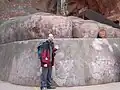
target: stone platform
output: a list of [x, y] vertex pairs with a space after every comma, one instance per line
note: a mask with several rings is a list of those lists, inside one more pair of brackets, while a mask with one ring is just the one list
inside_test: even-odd
[[[76, 86], [87, 85], [102, 84], [120, 81], [120, 39], [56, 39], [54, 43], [60, 46], [60, 48], [57, 52], [55, 59], [55, 65], [53, 68], [53, 79], [54, 83], [58, 86]], [[39, 66], [40, 66], [39, 60], [37, 56], [37, 47], [40, 41], [45, 41], [40, 39], [36, 39], [34, 40], [30, 40], [14, 42], [0, 45], [0, 80], [7, 81], [11, 83], [23, 85], [34, 86], [39, 86], [39, 77], [41, 73], [41, 70], [39, 70]]]

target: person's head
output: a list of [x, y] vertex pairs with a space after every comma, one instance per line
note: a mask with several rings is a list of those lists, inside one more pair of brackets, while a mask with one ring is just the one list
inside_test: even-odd
[[97, 39], [98, 38], [106, 38], [106, 31], [103, 29], [101, 29], [98, 33]]
[[53, 34], [49, 34], [48, 40], [53, 41], [54, 37]]

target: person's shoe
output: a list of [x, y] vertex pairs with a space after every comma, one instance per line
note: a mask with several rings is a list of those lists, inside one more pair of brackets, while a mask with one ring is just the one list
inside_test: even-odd
[[41, 90], [47, 90], [47, 88], [43, 87], [45, 88], [41, 88]]
[[54, 86], [49, 86], [51, 87], [47, 87], [47, 89], [56, 89], [56, 87]]

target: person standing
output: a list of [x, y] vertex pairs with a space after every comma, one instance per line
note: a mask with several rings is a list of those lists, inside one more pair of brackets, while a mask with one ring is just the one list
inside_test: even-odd
[[52, 66], [54, 66], [54, 58], [56, 53], [55, 53], [58, 49], [59, 48], [57, 44], [54, 48], [54, 41], [53, 43], [54, 36], [51, 34], [49, 34], [48, 40], [47, 40], [44, 42], [43, 43], [42, 52], [41, 50], [40, 57], [41, 65], [42, 69], [41, 78], [41, 90], [54, 89], [57, 87], [53, 86], [52, 85]]
[[100, 38], [100, 40], [95, 40], [102, 44], [103, 42], [106, 46], [107, 44], [107, 46], [112, 53], [113, 51], [113, 50], [112, 46], [111, 46], [106, 38], [107, 38], [107, 34], [106, 30], [102, 29], [98, 32], [97, 38]]

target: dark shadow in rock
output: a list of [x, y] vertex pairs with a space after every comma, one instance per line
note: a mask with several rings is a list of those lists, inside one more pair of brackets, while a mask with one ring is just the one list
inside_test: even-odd
[[115, 28], [116, 28], [120, 29], [120, 28], [119, 24], [117, 24], [114, 22], [106, 18], [101, 14], [89, 9], [79, 14], [83, 17], [84, 17], [85, 20], [93, 20], [101, 23], [106, 24]]

